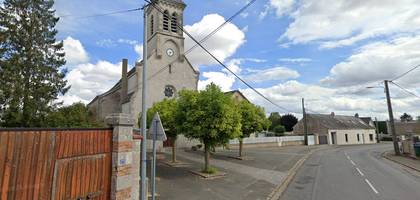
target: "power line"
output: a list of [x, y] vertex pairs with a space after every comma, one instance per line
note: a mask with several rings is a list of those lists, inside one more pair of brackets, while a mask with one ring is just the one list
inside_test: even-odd
[[420, 67], [420, 63], [419, 65], [417, 65], [408, 71], [398, 76], [391, 81], [391, 82], [401, 78], [413, 71]]
[[[198, 41], [191, 35], [188, 31], [184, 30], [184, 28], [178, 24], [177, 23], [178, 28], [179, 28], [191, 39], [199, 46], [209, 55], [223, 67], [236, 77], [238, 79], [249, 88], [255, 92], [257, 94], [272, 104], [281, 109], [291, 113], [295, 113], [296, 112], [292, 112], [285, 108], [279, 105], [268, 98], [261, 93], [248, 83], [230, 69], [224, 64], [208, 50]], [[159, 8], [154, 4], [149, 1], [150, 0], [144, 0], [148, 3], [156, 9], [156, 10], [164, 15], [166, 14]]]
[[134, 8], [136, 9], [131, 9], [116, 11], [111, 12], [107, 13], [98, 14], [83, 16], [71, 15], [67, 15], [57, 16], [60, 18], [67, 18], [82, 19], [89, 18], [100, 17], [114, 15], [119, 14], [132, 12], [142, 10], [142, 8]]
[[420, 96], [419, 96], [413, 92], [412, 92], [409, 90], [396, 83], [391, 81], [391, 83], [398, 87], [407, 93], [411, 95], [420, 99]]

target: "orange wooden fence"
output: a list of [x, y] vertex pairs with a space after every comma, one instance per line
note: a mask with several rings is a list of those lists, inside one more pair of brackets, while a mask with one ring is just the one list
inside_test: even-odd
[[110, 199], [111, 171], [112, 129], [72, 129], [68, 130], [58, 129], [0, 129], [0, 200], [7, 200], [36, 199], [45, 200], [52, 199], [56, 200], [97, 199]]

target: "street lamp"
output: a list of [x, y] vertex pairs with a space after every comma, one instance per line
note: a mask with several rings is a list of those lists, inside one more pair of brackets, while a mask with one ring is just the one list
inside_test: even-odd
[[390, 124], [391, 131], [393, 140], [393, 144], [395, 153], [395, 155], [399, 156], [400, 154], [398, 143], [397, 139], [395, 126], [394, 122], [394, 118], [392, 108], [391, 98], [390, 96], [389, 87], [388, 83], [391, 81], [387, 80], [384, 80], [384, 83], [385, 87], [375, 86], [366, 87], [367, 89], [378, 88], [384, 88], [387, 100], [388, 111]]

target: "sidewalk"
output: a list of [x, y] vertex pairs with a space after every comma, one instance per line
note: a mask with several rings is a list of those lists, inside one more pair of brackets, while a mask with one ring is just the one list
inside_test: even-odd
[[[230, 199], [241, 200], [266, 200], [269, 195], [284, 181], [289, 172], [301, 158], [308, 154], [313, 147], [297, 146], [293, 147], [267, 148], [245, 148], [246, 155], [255, 159], [252, 160], [239, 160], [228, 157], [237, 155], [237, 150], [228, 150], [218, 151], [211, 159], [211, 165], [215, 167], [220, 171], [228, 173], [226, 177], [210, 180], [206, 180], [194, 175], [189, 172], [191, 170], [201, 170], [203, 163], [203, 157], [202, 152], [195, 152], [180, 150], [178, 152], [178, 160], [191, 164], [187, 166], [175, 168], [167, 166], [162, 162], [158, 162], [158, 170], [157, 174], [160, 179], [157, 184], [160, 197], [159, 199], [182, 200], [186, 199], [193, 200], [226, 200]], [[166, 160], [170, 160], [170, 153], [166, 153]]]
[[389, 160], [393, 161], [399, 164], [403, 165], [419, 172], [420, 172], [420, 160], [416, 160], [412, 158], [403, 156], [395, 156], [393, 152], [391, 151], [387, 151], [389, 152], [385, 152], [383, 156]]

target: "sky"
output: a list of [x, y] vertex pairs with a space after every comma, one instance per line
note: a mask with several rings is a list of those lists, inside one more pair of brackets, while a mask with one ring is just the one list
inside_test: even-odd
[[[239, 89], [252, 102], [265, 108], [266, 112], [294, 113], [301, 117], [301, 98], [305, 98], [308, 113], [317, 113], [351, 115], [358, 113], [362, 116], [377, 117], [382, 120], [387, 118], [387, 109], [382, 80], [392, 79], [420, 63], [420, 5], [417, 0], [316, 0], [257, 0], [254, 4], [203, 44], [233, 71], [282, 108], [277, 107], [259, 96], [198, 48], [186, 56], [200, 71], [199, 90], [203, 88], [212, 81], [226, 91]], [[117, 82], [121, 75], [121, 60], [126, 57], [132, 67], [142, 54], [142, 11], [88, 18], [82, 18], [86, 16], [136, 8], [143, 6], [143, 1], [125, 0], [114, 1], [110, 0], [56, 0], [55, 8], [57, 16], [62, 16], [57, 26], [59, 33], [57, 39], [64, 41], [67, 63], [65, 67], [70, 71], [65, 78], [72, 87], [65, 96], [60, 97], [67, 105], [79, 101], [89, 103], [95, 96], [108, 90]], [[250, 1], [244, 0], [183, 0], [187, 5], [184, 14], [184, 28], [196, 38], [201, 39]], [[411, 95], [391, 84], [390, 89], [395, 113], [397, 117], [406, 112], [414, 116], [420, 116], [420, 98]], [[395, 81], [416, 95], [420, 95], [420, 68]], [[193, 45], [192, 40], [186, 37], [186, 50]], [[368, 85], [377, 88], [367, 89]]]

